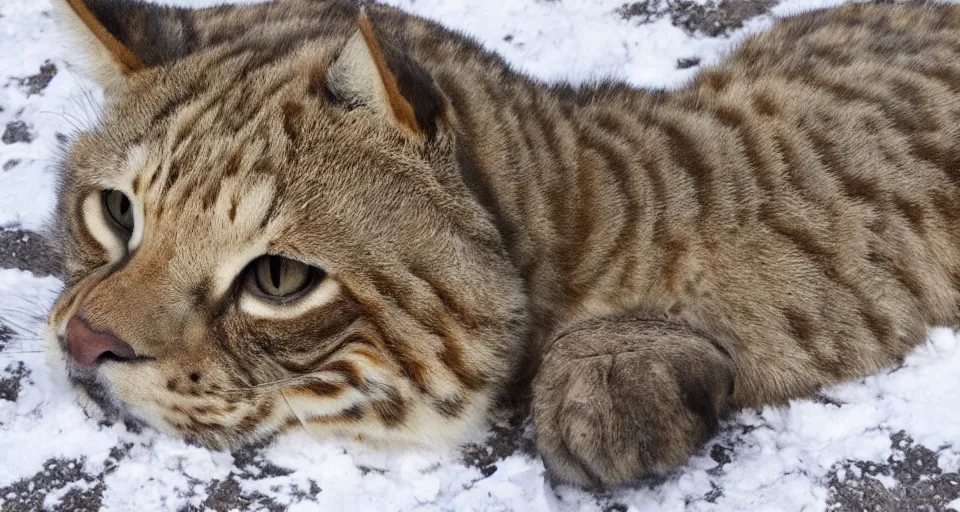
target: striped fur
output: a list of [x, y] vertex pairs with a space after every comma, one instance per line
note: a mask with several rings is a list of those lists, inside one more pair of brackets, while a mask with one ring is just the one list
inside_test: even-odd
[[[50, 318], [54, 354], [63, 355], [63, 325], [79, 311], [98, 329], [109, 330], [152, 359], [138, 364], [110, 363], [78, 380], [102, 406], [214, 445], [237, 443], [297, 424], [321, 435], [346, 435], [387, 442], [450, 442], [481, 422], [488, 406], [506, 393], [519, 393], [532, 376], [532, 407], [539, 449], [554, 476], [585, 485], [612, 486], [681, 464], [716, 428], [719, 417], [738, 408], [776, 403], [891, 365], [924, 339], [927, 326], [956, 323], [960, 296], [960, 122], [960, 7], [931, 5], [855, 5], [798, 16], [746, 41], [725, 60], [677, 91], [643, 91], [613, 82], [587, 86], [547, 85], [523, 76], [464, 36], [385, 6], [370, 6], [359, 22], [382, 81], [378, 94], [352, 93], [355, 81], [329, 78], [358, 27], [356, 8], [334, 1], [291, 0], [251, 6], [187, 10], [90, 0], [84, 4], [147, 68], [134, 72], [115, 66], [104, 121], [75, 140], [64, 164], [58, 216], [68, 287]], [[281, 310], [251, 303], [234, 285], [245, 264], [264, 253], [285, 255], [325, 269], [333, 283], [312, 301]], [[133, 199], [141, 228], [124, 248], [102, 228], [89, 198], [103, 189], [122, 190]]]

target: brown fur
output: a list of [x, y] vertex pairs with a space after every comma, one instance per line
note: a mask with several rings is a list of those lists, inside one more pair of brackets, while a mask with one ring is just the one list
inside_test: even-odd
[[379, 77], [384, 83], [390, 107], [398, 123], [411, 133], [419, 134], [420, 130], [416, 120], [413, 108], [402, 95], [396, 78], [389, 68], [383, 51], [371, 25], [366, 16], [360, 15], [357, 21], [359, 31], [365, 43], [369, 48], [374, 58]]
[[[161, 11], [134, 3], [87, 0], [93, 13], [148, 66], [112, 89], [103, 123], [78, 137], [64, 163], [58, 218], [69, 286], [50, 319], [62, 355], [64, 323], [80, 311], [94, 328], [123, 338], [149, 361], [104, 363], [92, 375], [73, 369], [77, 379], [100, 405], [214, 445], [241, 442], [297, 423], [320, 435], [359, 435], [376, 442], [453, 440], [481, 421], [488, 405], [533, 373], [532, 402], [538, 445], [554, 476], [585, 485], [612, 486], [679, 465], [714, 431], [722, 415], [743, 407], [781, 402], [894, 363], [924, 339], [927, 326], [957, 322], [960, 293], [960, 122], [960, 7], [932, 5], [855, 5], [797, 16], [741, 44], [727, 59], [675, 92], [645, 91], [614, 83], [549, 86], [514, 72], [502, 60], [460, 35], [391, 8], [373, 5], [359, 23], [372, 62], [347, 51], [358, 29], [358, 11], [335, 1], [292, 0], [253, 6]], [[246, 263], [265, 253], [283, 255], [326, 270], [328, 296], [313, 307], [260, 305], [234, 285]], [[134, 202], [141, 230], [126, 248], [102, 228], [92, 196], [104, 189], [123, 190]]]

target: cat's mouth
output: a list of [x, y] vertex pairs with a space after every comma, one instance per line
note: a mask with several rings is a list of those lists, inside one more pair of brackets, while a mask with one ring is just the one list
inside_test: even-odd
[[88, 416], [104, 424], [110, 425], [120, 423], [124, 425], [129, 432], [140, 433], [149, 423], [133, 415], [113, 394], [108, 391], [107, 386], [100, 381], [94, 376], [69, 374], [71, 382], [78, 387], [76, 391], [79, 404]]
[[128, 416], [125, 405], [109, 390], [109, 383], [105, 382], [105, 376], [99, 371], [99, 367], [91, 368], [84, 368], [68, 357], [67, 373], [72, 383], [82, 389], [91, 400], [100, 410], [106, 419], [112, 422], [124, 419]]
[[111, 385], [104, 371], [107, 366], [115, 365], [136, 366], [151, 360], [153, 358], [141, 357], [130, 359], [120, 358], [108, 353], [99, 358], [97, 364], [92, 366], [86, 366], [79, 363], [71, 354], [64, 338], [60, 336], [59, 343], [65, 355], [67, 375], [71, 382], [81, 390], [99, 410], [105, 420], [112, 423], [120, 421], [141, 423], [142, 421], [134, 417], [130, 412], [128, 406], [111, 391]]

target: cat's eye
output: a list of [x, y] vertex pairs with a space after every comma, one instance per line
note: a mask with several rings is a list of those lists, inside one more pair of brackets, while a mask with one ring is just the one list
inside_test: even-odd
[[132, 204], [128, 197], [122, 192], [115, 190], [104, 190], [101, 195], [101, 200], [106, 216], [117, 229], [128, 235], [133, 232], [135, 224]]
[[252, 262], [249, 268], [246, 283], [247, 288], [254, 293], [266, 299], [278, 302], [288, 302], [301, 296], [323, 280], [325, 274], [323, 270], [298, 261], [274, 255], [265, 255]]

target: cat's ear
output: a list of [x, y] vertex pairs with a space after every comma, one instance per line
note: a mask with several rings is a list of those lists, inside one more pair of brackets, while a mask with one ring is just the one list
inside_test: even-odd
[[357, 104], [377, 110], [409, 137], [420, 139], [431, 139], [447, 114], [447, 101], [429, 74], [394, 44], [384, 44], [365, 13], [361, 11], [357, 20], [358, 27], [329, 68], [326, 75], [327, 88], [335, 98], [350, 104]]
[[144, 69], [174, 61], [191, 52], [189, 9], [157, 5], [137, 0], [56, 0], [56, 13], [58, 20], [67, 30], [81, 51], [80, 62], [85, 72], [107, 88], [122, 82], [125, 77]]

